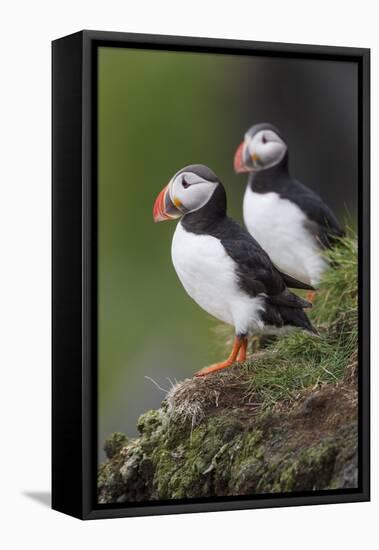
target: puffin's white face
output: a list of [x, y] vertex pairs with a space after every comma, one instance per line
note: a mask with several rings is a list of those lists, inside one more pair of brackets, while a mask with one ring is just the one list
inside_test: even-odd
[[178, 218], [186, 214], [200, 209], [209, 201], [219, 182], [208, 180], [196, 173], [189, 171], [185, 171], [176, 174], [165, 188], [159, 194], [155, 202], [153, 212], [154, 221], [161, 221]]
[[287, 146], [278, 134], [272, 130], [268, 129], [264, 129], [251, 136], [246, 132], [244, 141], [237, 150], [235, 155], [234, 164], [236, 172], [258, 171], [266, 169], [276, 165], [283, 159], [287, 151]]
[[206, 204], [212, 195], [218, 183], [201, 178], [199, 175], [189, 172], [184, 172], [174, 177], [169, 184], [169, 189], [170, 197], [174, 205], [180, 209], [183, 208], [185, 212], [192, 212], [199, 209]]

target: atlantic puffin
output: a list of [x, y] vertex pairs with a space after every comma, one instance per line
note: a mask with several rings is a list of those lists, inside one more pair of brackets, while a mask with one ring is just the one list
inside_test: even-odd
[[231, 355], [224, 361], [202, 369], [195, 376], [204, 376], [229, 366], [238, 361], [246, 360], [248, 337], [262, 333], [271, 334], [297, 327], [313, 333], [317, 332], [302, 309], [312, 306], [309, 302], [290, 292], [288, 287], [314, 290], [311, 286], [280, 272], [272, 263], [269, 257], [255, 239], [238, 223], [227, 216], [227, 202], [225, 189], [215, 174], [205, 165], [195, 164], [184, 167], [175, 174], [157, 197], [153, 209], [153, 217], [155, 222], [181, 218], [176, 227], [172, 242], [171, 254], [174, 267], [185, 290], [198, 305], [215, 318], [234, 327], [235, 336]]
[[321, 250], [331, 247], [344, 233], [338, 221], [332, 211], [323, 201], [319, 195], [292, 177], [289, 172], [288, 163], [288, 147], [280, 132], [272, 124], [261, 123], [253, 126], [245, 133], [244, 140], [237, 149], [234, 158], [234, 168], [237, 173], [250, 172], [243, 203], [243, 216], [246, 227], [268, 254], [275, 265], [282, 271], [289, 274], [299, 280], [317, 287], [328, 264]]

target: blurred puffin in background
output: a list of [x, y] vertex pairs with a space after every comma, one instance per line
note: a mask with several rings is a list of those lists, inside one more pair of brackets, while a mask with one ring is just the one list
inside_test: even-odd
[[[244, 140], [237, 149], [234, 159], [234, 168], [237, 173], [250, 172], [243, 204], [243, 216], [246, 227], [268, 254], [275, 265], [282, 271], [310, 285], [317, 286], [328, 264], [325, 258], [321, 253], [324, 248], [330, 248], [338, 237], [342, 237], [344, 233], [331, 209], [324, 203], [320, 196], [289, 175], [288, 162], [288, 146], [276, 128], [267, 122], [252, 126], [246, 133]], [[315, 295], [311, 293], [307, 296], [311, 301]]]
[[235, 362], [245, 360], [248, 336], [265, 333], [272, 334], [295, 327], [316, 333], [303, 309], [312, 305], [291, 292], [287, 287], [314, 290], [311, 286], [282, 273], [273, 265], [269, 257], [253, 237], [235, 221], [228, 217], [226, 212], [227, 204], [224, 187], [213, 172], [205, 165], [189, 165], [177, 172], [156, 199], [153, 210], [153, 217], [155, 222], [181, 218], [176, 227], [172, 242], [172, 261], [177, 274], [187, 293], [201, 307], [212, 316], [234, 327], [235, 337], [232, 351], [227, 360], [201, 370], [195, 375], [203, 376], [229, 366]]

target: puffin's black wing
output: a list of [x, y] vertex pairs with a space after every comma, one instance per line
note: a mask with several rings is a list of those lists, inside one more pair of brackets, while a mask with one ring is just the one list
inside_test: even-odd
[[[265, 324], [279, 328], [289, 325], [305, 329], [310, 332], [317, 333], [303, 309], [313, 305], [289, 291], [281, 273], [275, 267], [267, 254], [250, 234], [235, 222], [227, 218], [215, 232], [228, 255], [232, 258], [236, 265], [236, 272], [240, 288], [249, 295], [253, 297], [260, 295], [265, 296], [265, 308], [262, 312], [262, 318]], [[291, 278], [292, 284], [302, 284]]]
[[261, 293], [265, 298], [265, 308], [262, 312], [262, 318], [265, 324], [279, 328], [289, 325], [305, 329], [313, 333], [318, 334], [303, 310], [313, 305], [289, 291], [282, 276], [272, 263], [269, 257], [252, 236], [246, 233], [235, 238], [221, 238], [221, 242], [229, 256], [234, 260], [240, 288], [254, 298]]
[[293, 180], [293, 187], [291, 190], [291, 198], [303, 211], [306, 215], [307, 219], [304, 225], [324, 247], [329, 248], [333, 246], [337, 239], [344, 236], [344, 232], [332, 210], [326, 205], [319, 195], [295, 180]]
[[[226, 251], [236, 264], [236, 271], [241, 289], [253, 297], [259, 294], [264, 294], [269, 302], [273, 304], [293, 308], [300, 308], [311, 307], [311, 304], [298, 296], [291, 293], [287, 287], [283, 276], [275, 267], [267, 254], [250, 234], [242, 230], [238, 235], [222, 238], [221, 242]], [[292, 282], [300, 285], [303, 284], [291, 278]]]
[[281, 271], [277, 269], [282, 277], [287, 287], [291, 288], [300, 289], [311, 291], [317, 290], [314, 287], [306, 283], [300, 281]]
[[272, 191], [279, 194], [281, 198], [287, 199], [298, 206], [306, 216], [305, 226], [308, 230], [318, 241], [323, 247], [330, 248], [335, 243], [336, 239], [344, 236], [344, 232], [333, 212], [324, 202], [318, 194], [295, 179], [290, 176], [287, 170], [286, 161], [283, 163], [270, 169], [255, 173], [251, 173], [249, 179], [249, 184], [254, 192], [259, 193], [266, 193]]
[[254, 297], [259, 294], [264, 293], [268, 295], [275, 295], [279, 294], [286, 288], [283, 279], [273, 265], [269, 257], [256, 241], [248, 236], [238, 235], [238, 238], [229, 237], [221, 239], [221, 243], [229, 256], [233, 259], [236, 264], [236, 270], [241, 288], [250, 295]]

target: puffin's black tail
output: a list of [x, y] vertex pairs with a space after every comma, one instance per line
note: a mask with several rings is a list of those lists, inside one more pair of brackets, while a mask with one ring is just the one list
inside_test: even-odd
[[293, 326], [301, 328], [314, 334], [318, 334], [317, 330], [313, 326], [303, 309], [303, 308], [312, 307], [312, 304], [287, 290], [282, 295], [276, 296], [271, 296], [266, 298], [266, 308], [262, 315], [263, 320], [266, 325], [281, 328], [288, 326]]
[[316, 329], [312, 324], [305, 312], [301, 309], [288, 307], [279, 307], [278, 308], [284, 323], [284, 325], [289, 325], [301, 328], [311, 333], [318, 335], [318, 331]]

